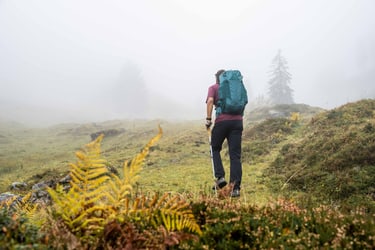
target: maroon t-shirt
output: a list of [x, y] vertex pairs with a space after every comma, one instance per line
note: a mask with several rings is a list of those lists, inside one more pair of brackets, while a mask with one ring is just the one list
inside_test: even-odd
[[[209, 87], [206, 102], [207, 103], [209, 97], [213, 97], [215, 107], [216, 107], [218, 100], [218, 92], [219, 84], [214, 84]], [[215, 123], [217, 123], [222, 121], [231, 120], [241, 120], [243, 119], [242, 115], [234, 115], [222, 113], [217, 118], [216, 116]]]

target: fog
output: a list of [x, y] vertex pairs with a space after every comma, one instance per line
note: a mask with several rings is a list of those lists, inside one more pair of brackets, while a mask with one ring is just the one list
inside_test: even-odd
[[156, 1], [100, 0], [54, 0], [0, 0], [0, 121], [12, 121], [45, 125], [63, 122], [93, 122], [114, 119], [140, 118], [155, 119], [205, 119], [205, 102], [208, 86], [214, 82], [214, 73], [219, 69], [239, 69], [243, 73], [250, 100], [267, 95], [269, 71], [272, 60], [279, 49], [288, 62], [289, 71], [292, 75], [291, 87], [294, 91], [295, 102], [329, 109], [364, 98], [375, 98], [375, 0], [282, 0], [162, 0]]

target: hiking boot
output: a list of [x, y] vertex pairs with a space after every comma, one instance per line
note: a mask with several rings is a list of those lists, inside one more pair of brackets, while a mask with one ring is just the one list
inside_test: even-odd
[[227, 184], [226, 179], [225, 181], [224, 177], [220, 177], [222, 178], [218, 178], [215, 182], [215, 184], [212, 188], [213, 190], [217, 190], [222, 188], [226, 186]]
[[233, 198], [241, 196], [240, 195], [240, 190], [238, 189], [234, 189], [231, 193], [231, 197]]

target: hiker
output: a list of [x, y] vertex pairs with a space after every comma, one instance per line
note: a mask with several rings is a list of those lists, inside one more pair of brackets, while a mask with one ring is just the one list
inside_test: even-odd
[[220, 152], [224, 141], [226, 139], [228, 144], [230, 160], [230, 182], [233, 186], [233, 190], [231, 192], [231, 197], [239, 197], [240, 193], [242, 176], [241, 151], [241, 145], [243, 126], [243, 113], [244, 107], [247, 103], [247, 94], [242, 82], [242, 77], [239, 72], [241, 85], [243, 86], [244, 95], [243, 99], [246, 97], [245, 104], [240, 112], [235, 114], [232, 112], [225, 112], [225, 111], [220, 103], [219, 96], [220, 76], [223, 77], [226, 72], [225, 70], [218, 70], [215, 76], [217, 82], [209, 87], [206, 102], [207, 111], [206, 124], [206, 128], [210, 129], [212, 122], [213, 108], [215, 105], [216, 115], [213, 128], [211, 134], [211, 141], [214, 175], [216, 179], [214, 189], [220, 189], [227, 185], [225, 178], [225, 171], [223, 166]]

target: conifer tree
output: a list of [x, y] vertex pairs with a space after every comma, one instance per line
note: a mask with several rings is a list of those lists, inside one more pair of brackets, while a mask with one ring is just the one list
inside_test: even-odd
[[281, 50], [279, 50], [278, 53], [272, 61], [270, 73], [269, 88], [269, 95], [270, 101], [274, 104], [294, 104], [293, 95], [293, 91], [289, 85], [291, 81], [291, 75], [288, 71], [288, 67], [286, 59], [281, 55]]

